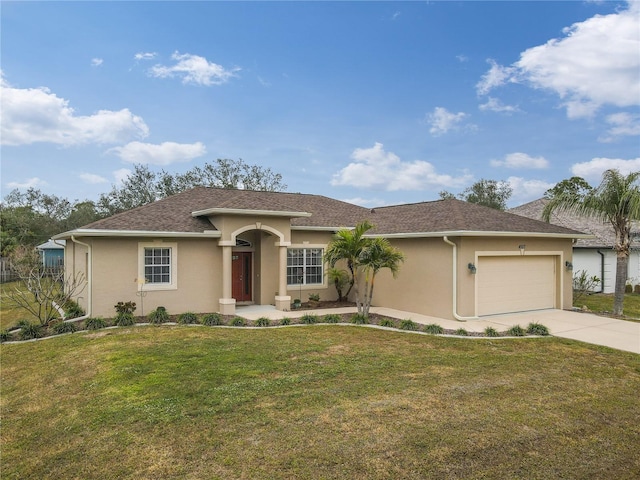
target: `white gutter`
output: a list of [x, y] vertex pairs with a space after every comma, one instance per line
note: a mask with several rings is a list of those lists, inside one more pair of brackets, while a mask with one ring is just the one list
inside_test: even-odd
[[364, 237], [382, 237], [391, 239], [396, 238], [437, 238], [450, 236], [461, 237], [501, 237], [556, 238], [587, 239], [595, 238], [595, 236], [590, 234], [568, 233], [523, 232], [503, 231], [477, 231], [460, 230], [456, 231], [413, 232], [401, 233], [381, 233], [365, 234]]
[[313, 214], [306, 212], [282, 211], [247, 209], [221, 208], [210, 208], [208, 209], [198, 210], [191, 213], [192, 217], [215, 215], [238, 215], [265, 216], [288, 217], [309, 217]]
[[454, 318], [460, 321], [474, 320], [478, 320], [477, 316], [470, 317], [460, 316], [457, 312], [457, 245], [449, 240], [446, 236], [442, 236], [444, 242], [452, 246], [453, 250], [452, 284], [453, 288], [452, 294], [453, 300], [453, 307], [452, 311]]
[[[87, 247], [88, 251], [87, 284], [88, 295], [87, 310], [86, 315], [80, 318], [84, 319], [90, 317], [92, 313], [92, 249], [90, 244], [85, 243], [78, 240], [71, 234], [71, 239], [73, 242]], [[77, 318], [72, 320], [78, 320]]]
[[65, 232], [54, 236], [53, 239], [61, 239], [70, 238], [76, 235], [81, 235], [84, 237], [106, 237], [110, 236], [119, 237], [134, 237], [179, 238], [221, 238], [221, 232], [214, 230], [205, 230], [202, 232], [183, 232], [161, 231], [131, 230], [117, 230], [95, 229], [78, 229]]

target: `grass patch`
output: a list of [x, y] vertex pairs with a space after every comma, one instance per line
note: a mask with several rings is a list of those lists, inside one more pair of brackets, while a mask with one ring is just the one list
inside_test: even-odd
[[[614, 294], [592, 294], [582, 296], [574, 306], [578, 308], [586, 307], [592, 312], [603, 315], [609, 315], [613, 312]], [[624, 301], [623, 313], [627, 320], [631, 320], [640, 321], [640, 294], [625, 294]]]
[[411, 335], [372, 329], [357, 329], [332, 325], [289, 329], [188, 329], [176, 326], [83, 333], [27, 344], [2, 344], [2, 478], [208, 478], [297, 479], [540, 478], [635, 478], [640, 471], [637, 443], [640, 434], [638, 392], [640, 388], [640, 361], [638, 355], [551, 337], [500, 342]]

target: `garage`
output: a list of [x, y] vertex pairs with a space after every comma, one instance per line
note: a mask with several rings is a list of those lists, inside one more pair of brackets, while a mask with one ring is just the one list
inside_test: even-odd
[[477, 280], [477, 303], [478, 315], [482, 316], [552, 308], [556, 307], [556, 256], [494, 256], [478, 257]]

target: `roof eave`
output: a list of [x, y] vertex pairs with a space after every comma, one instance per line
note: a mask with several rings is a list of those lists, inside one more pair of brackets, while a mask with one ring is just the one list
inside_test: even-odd
[[541, 232], [522, 232], [500, 231], [477, 231], [455, 230], [453, 231], [421, 232], [389, 233], [376, 233], [363, 235], [366, 237], [404, 238], [429, 238], [449, 236], [452, 237], [517, 237], [552, 238], [581, 239], [590, 239], [596, 237], [589, 234], [584, 234]]
[[240, 215], [263, 216], [268, 216], [292, 218], [309, 217], [313, 214], [306, 212], [285, 211], [263, 210], [243, 209], [221, 208], [210, 208], [208, 209], [198, 210], [191, 213], [192, 217], [208, 216], [215, 215]]
[[221, 238], [221, 232], [213, 230], [205, 230], [201, 232], [187, 232], [165, 231], [133, 230], [118, 230], [96, 229], [77, 229], [58, 234], [52, 237], [53, 240], [64, 239], [68, 239], [73, 236], [84, 237], [153, 237], [176, 238]]

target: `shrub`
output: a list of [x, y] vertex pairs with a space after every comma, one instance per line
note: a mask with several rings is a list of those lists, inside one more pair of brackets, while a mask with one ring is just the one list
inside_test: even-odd
[[549, 329], [544, 325], [540, 324], [536, 322], [533, 322], [528, 325], [527, 329], [527, 333], [531, 335], [535, 335], [546, 336], [550, 334]]
[[261, 317], [256, 320], [255, 325], [259, 327], [268, 327], [270, 324], [270, 319], [266, 317]]
[[198, 318], [196, 314], [192, 312], [187, 312], [180, 314], [178, 318], [178, 323], [183, 324], [191, 324], [198, 323]]
[[65, 303], [64, 308], [65, 314], [65, 318], [76, 318], [84, 315], [85, 313], [83, 309], [79, 305], [76, 301], [70, 299]]
[[632, 293], [633, 289], [633, 286], [630, 284], [626, 284], [625, 287], [625, 293]]
[[85, 328], [89, 330], [94, 330], [101, 329], [107, 327], [107, 323], [103, 318], [99, 317], [93, 317], [85, 320]]
[[211, 326], [215, 326], [223, 324], [222, 323], [222, 316], [218, 313], [211, 313], [204, 315], [201, 321], [203, 325]]
[[245, 324], [245, 320], [241, 317], [236, 317], [232, 319], [231, 324], [233, 326], [244, 326]]
[[127, 302], [123, 302], [119, 301], [114, 307], [116, 311], [116, 313], [127, 313], [132, 314], [135, 312], [136, 308], [136, 304], [137, 303], [129, 301]]
[[395, 328], [395, 323], [392, 319], [386, 318], [385, 318], [380, 321], [380, 326], [386, 327]]
[[360, 325], [369, 323], [367, 317], [362, 314], [354, 314], [351, 318], [350, 320], [352, 324], [356, 324]]
[[315, 302], [319, 302], [320, 300], [320, 295], [316, 293], [312, 293], [308, 295], [309, 300]]
[[443, 334], [444, 332], [444, 328], [437, 324], [427, 324], [423, 329], [426, 333], [433, 334]]
[[635, 285], [633, 289], [633, 293], [638, 294], [640, 294], [640, 284], [636, 284], [638, 285]]
[[280, 319], [280, 325], [284, 326], [292, 324], [291, 323], [291, 319], [287, 317]]
[[500, 336], [499, 332], [494, 328], [489, 326], [485, 328], [484, 332], [486, 336], [491, 337], [496, 337]]
[[400, 322], [400, 329], [413, 331], [418, 330], [419, 327], [418, 324], [410, 319], [405, 319]]
[[324, 315], [323, 320], [326, 323], [339, 323], [341, 320], [341, 316], [337, 314], [328, 314]]
[[463, 328], [460, 328], [455, 331], [456, 336], [457, 335], [462, 336], [467, 336], [468, 334], [467, 330]]
[[53, 324], [52, 329], [53, 333], [57, 335], [59, 334], [70, 333], [77, 331], [77, 327], [74, 323], [61, 321], [59, 321]]
[[526, 331], [519, 325], [513, 325], [506, 333], [510, 336], [524, 336], [526, 335]]
[[167, 312], [165, 307], [161, 306], [151, 312], [147, 317], [150, 323], [157, 325], [167, 322], [169, 320], [169, 316]]
[[43, 333], [43, 329], [41, 325], [37, 325], [26, 321], [21, 321], [19, 324], [21, 328], [20, 333], [20, 337], [22, 340], [26, 340], [38, 338], [42, 337]]
[[126, 312], [122, 312], [117, 314], [114, 320], [114, 325], [123, 327], [126, 326], [130, 326], [135, 324], [135, 320], [133, 314], [131, 313]]
[[309, 314], [305, 314], [300, 318], [301, 323], [306, 324], [314, 324], [318, 322], [318, 317], [317, 315]]
[[0, 343], [2, 343], [10, 340], [12, 336], [12, 335], [9, 331], [5, 330], [1, 330], [3, 331], [0, 331]]

